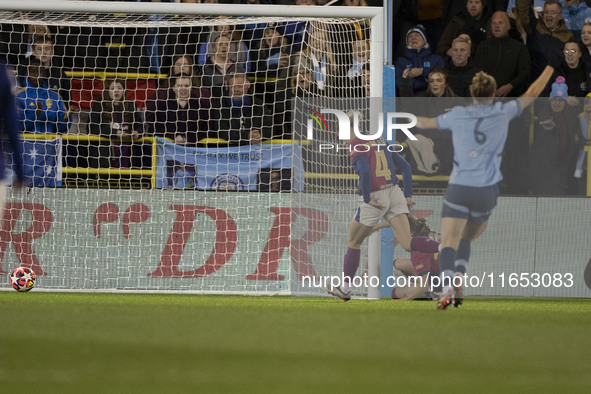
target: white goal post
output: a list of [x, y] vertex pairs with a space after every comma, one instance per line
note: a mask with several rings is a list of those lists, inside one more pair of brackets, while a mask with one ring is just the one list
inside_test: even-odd
[[[385, 52], [384, 9], [376, 7], [330, 7], [164, 3], [143, 2], [0, 0], [1, 47], [23, 51], [0, 54], [14, 59], [22, 102], [30, 104], [23, 73], [34, 56], [34, 34], [27, 35], [27, 29], [13, 30], [15, 25], [46, 25], [59, 32], [52, 39], [61, 52], [60, 78], [77, 79], [69, 103], [86, 104], [86, 129], [69, 124], [67, 130], [23, 130], [36, 155], [40, 145], [54, 143], [52, 154], [60, 155], [54, 168], [45, 163], [43, 171], [59, 177], [61, 182], [37, 185], [24, 194], [10, 189], [1, 237], [0, 275], [24, 264], [38, 269], [38, 289], [86, 291], [140, 291], [239, 294], [325, 294], [324, 288], [305, 289], [301, 285], [301, 275], [340, 275], [348, 225], [357, 200], [346, 153], [342, 151], [323, 156], [305, 151], [312, 145], [297, 128], [305, 126], [294, 115], [292, 135], [284, 140], [280, 133], [255, 146], [241, 136], [236, 146], [211, 145], [198, 147], [192, 162], [177, 163], [162, 156], [177, 157], [180, 143], [170, 148], [165, 140], [149, 136], [141, 137], [142, 159], [152, 159], [149, 164], [113, 166], [110, 155], [107, 167], [80, 166], [71, 147], [84, 141], [90, 147], [114, 141], [88, 131], [93, 124], [93, 105], [105, 98], [114, 79], [123, 78], [133, 86], [136, 101], [150, 101], [141, 95], [159, 94], [159, 84], [171, 76], [120, 57], [112, 70], [103, 56], [88, 55], [93, 44], [82, 40], [84, 34], [63, 28], [96, 28], [102, 36], [117, 34], [117, 29], [138, 29], [218, 26], [222, 15], [232, 24], [283, 23], [301, 21], [323, 32], [323, 39], [352, 21], [365, 21], [369, 43], [369, 85], [362, 95], [352, 88], [335, 95], [357, 99], [382, 96], [382, 70]], [[289, 190], [261, 190], [240, 178], [245, 168], [259, 166], [253, 182], [262, 183], [263, 162], [269, 158], [269, 184], [276, 165], [289, 169]], [[190, 173], [189, 163], [193, 167], [192, 181], [179, 187], [174, 181], [163, 187], [165, 171]], [[379, 252], [370, 265], [365, 252], [358, 274], [379, 275]], [[83, 67], [69, 68], [63, 65], [69, 53], [79, 49], [84, 53]], [[300, 56], [291, 68], [304, 69], [310, 74], [324, 67]], [[202, 174], [213, 166], [226, 178], [213, 181]], [[378, 298], [379, 288], [363, 287], [357, 295]], [[133, 43], [141, 46], [143, 57], [150, 45], [144, 32]], [[76, 48], [57, 42], [60, 35], [75, 36]], [[289, 77], [262, 77], [288, 85], [293, 79]], [[148, 125], [149, 104], [137, 110]], [[213, 160], [222, 157], [228, 162], [199, 164], [202, 157]], [[110, 126], [122, 130], [126, 121], [111, 119]], [[375, 233], [370, 249], [379, 248], [379, 233]], [[103, 159], [100, 148], [94, 157], [88, 147], [87, 158]], [[148, 180], [138, 186], [127, 180], [135, 177]], [[249, 79], [262, 85], [255, 72], [247, 72]], [[297, 87], [282, 100], [298, 97]], [[123, 48], [101, 41], [102, 47]], [[277, 152], [287, 152], [282, 160], [277, 158]], [[218, 112], [220, 131], [224, 115]], [[128, 139], [115, 143], [122, 149]], [[314, 93], [323, 100], [331, 95]], [[237, 159], [237, 170], [228, 161]], [[0, 283], [0, 290], [9, 288], [6, 283]], [[229, 90], [227, 82], [220, 89]]]

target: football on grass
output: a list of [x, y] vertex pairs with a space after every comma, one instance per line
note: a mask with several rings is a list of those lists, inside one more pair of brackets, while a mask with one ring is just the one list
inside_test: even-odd
[[9, 276], [9, 280], [12, 287], [17, 291], [21, 292], [25, 292], [29, 291], [33, 288], [35, 284], [36, 276], [34, 272], [30, 268], [26, 267], [19, 267], [14, 270]]

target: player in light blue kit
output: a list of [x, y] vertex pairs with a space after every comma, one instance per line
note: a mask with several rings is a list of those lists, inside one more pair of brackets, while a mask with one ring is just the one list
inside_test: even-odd
[[444, 285], [442, 294], [437, 303], [437, 309], [445, 309], [452, 304], [457, 307], [463, 303], [461, 280], [453, 280], [455, 275], [464, 276], [469, 261], [471, 240], [483, 230], [496, 203], [499, 192], [497, 183], [503, 178], [500, 169], [503, 150], [508, 132], [509, 122], [521, 114], [523, 109], [532, 103], [543, 90], [562, 58], [560, 53], [554, 52], [549, 55], [549, 64], [540, 76], [520, 98], [507, 102], [494, 102], [494, 93], [497, 89], [496, 82], [493, 77], [483, 72], [477, 73], [469, 87], [474, 104], [466, 107], [457, 106], [447, 113], [434, 118], [417, 118], [417, 128], [451, 130], [454, 150], [454, 164], [444, 199], [442, 214], [442, 232], [440, 262], [441, 277]]

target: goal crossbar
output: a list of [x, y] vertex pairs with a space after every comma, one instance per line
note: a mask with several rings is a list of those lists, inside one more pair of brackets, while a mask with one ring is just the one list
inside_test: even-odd
[[250, 5], [237, 7], [232, 4], [196, 4], [182, 3], [124, 2], [88, 1], [52, 1], [34, 0], [10, 1], [2, 0], [0, 4], [0, 10], [13, 11], [39, 11], [56, 12], [121, 13], [119, 12], [150, 14], [175, 14], [180, 13], [194, 15], [209, 15], [252, 16], [254, 17], [263, 16], [327, 18], [345, 18], [350, 17], [371, 19], [375, 17], [381, 17], [383, 11], [381, 7], [329, 7], [307, 6]]

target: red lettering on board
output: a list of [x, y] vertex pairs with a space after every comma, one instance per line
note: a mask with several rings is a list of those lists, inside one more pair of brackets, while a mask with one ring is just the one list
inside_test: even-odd
[[128, 239], [131, 237], [130, 230], [130, 223], [142, 223], [149, 219], [151, 213], [150, 208], [143, 204], [139, 203], [135, 203], [128, 208], [125, 212], [123, 216], [123, 220], [122, 229], [124, 238]]
[[96, 238], [101, 238], [102, 233], [101, 230], [101, 223], [110, 223], [115, 222], [118, 218], [119, 214], [119, 210], [118, 206], [113, 203], [109, 202], [110, 203], [105, 203], [99, 206], [95, 212], [94, 219], [94, 234]]
[[[177, 212], [176, 218], [161, 256], [160, 262], [156, 270], [148, 275], [154, 277], [201, 277], [212, 273], [220, 269], [232, 256], [237, 246], [237, 226], [235, 222], [225, 211], [211, 207], [186, 205], [173, 205], [169, 208]], [[194, 224], [194, 219], [198, 213], [204, 213], [211, 217], [216, 223], [216, 237], [214, 249], [205, 263], [200, 267], [192, 271], [179, 271], [178, 266]]]
[[[267, 242], [258, 264], [254, 273], [246, 276], [250, 280], [283, 280], [283, 276], [277, 273], [280, 258], [286, 248], [290, 247], [291, 262], [299, 278], [306, 275], [312, 277], [317, 275], [312, 263], [308, 246], [323, 239], [326, 235], [328, 230], [328, 219], [326, 214], [319, 210], [304, 208], [270, 208], [276, 217]], [[298, 239], [290, 241], [291, 225], [298, 215], [306, 217], [308, 225], [307, 231]]]
[[[39, 261], [35, 255], [32, 244], [33, 240], [42, 237], [51, 227], [53, 223], [53, 215], [49, 209], [42, 204], [24, 203], [7, 203], [4, 211], [0, 233], [0, 274], [6, 274], [2, 269], [2, 261], [8, 245], [12, 242], [18, 259], [21, 266], [28, 267], [34, 271], [39, 276], [44, 274]], [[31, 212], [32, 218], [32, 223], [26, 230], [19, 234], [14, 234], [13, 231], [16, 225], [18, 218], [22, 210], [27, 210]]]

